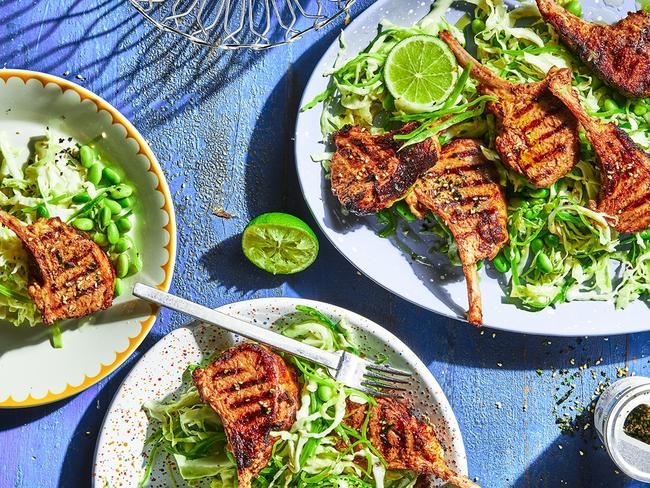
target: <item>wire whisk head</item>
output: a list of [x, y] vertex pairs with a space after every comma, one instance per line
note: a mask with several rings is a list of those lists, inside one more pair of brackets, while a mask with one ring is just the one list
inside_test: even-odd
[[161, 30], [178, 34], [197, 44], [226, 49], [248, 48], [257, 49], [265, 49], [295, 41], [308, 32], [323, 27], [347, 12], [355, 0], [129, 0], [142, 15]]

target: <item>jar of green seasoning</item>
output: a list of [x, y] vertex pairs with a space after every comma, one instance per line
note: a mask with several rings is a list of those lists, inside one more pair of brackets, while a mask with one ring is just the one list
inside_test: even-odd
[[594, 414], [594, 424], [599, 436], [613, 461], [625, 474], [639, 481], [650, 482], [650, 378], [633, 376], [616, 381], [605, 390], [597, 401]]

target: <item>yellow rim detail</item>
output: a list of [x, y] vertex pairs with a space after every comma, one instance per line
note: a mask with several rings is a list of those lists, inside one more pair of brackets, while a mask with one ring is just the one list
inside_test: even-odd
[[[26, 84], [31, 78], [40, 81], [44, 86], [51, 83], [60, 87], [63, 91], [72, 90], [80, 96], [82, 101], [89, 100], [95, 104], [97, 111], [104, 110], [112, 116], [112, 123], [123, 126], [127, 132], [127, 137], [134, 139], [139, 145], [139, 153], [149, 160], [149, 172], [153, 172], [158, 177], [158, 185], [156, 189], [164, 196], [164, 203], [161, 209], [168, 215], [168, 222], [164, 228], [169, 234], [169, 241], [165, 247], [168, 253], [168, 261], [161, 267], [164, 273], [164, 280], [155, 287], [167, 291], [170, 287], [176, 256], [176, 224], [171, 195], [162, 171], [155, 156], [144, 139], [133, 125], [110, 104], [88, 90], [72, 82], [49, 74], [24, 70], [0, 69], [0, 80], [6, 82], [11, 78], [19, 78]], [[62, 392], [56, 393], [49, 391], [43, 398], [35, 398], [30, 395], [24, 400], [16, 401], [10, 396], [0, 403], [0, 408], [10, 408], [36, 406], [50, 403], [70, 397], [88, 388], [107, 376], [122, 364], [142, 342], [149, 332], [155, 322], [159, 308], [152, 305], [150, 316], [140, 322], [141, 328], [137, 336], [129, 339], [129, 344], [125, 351], [117, 353], [114, 362], [109, 365], [102, 365], [98, 374], [93, 376], [85, 375], [83, 382], [79, 385], [75, 386], [68, 384]]]

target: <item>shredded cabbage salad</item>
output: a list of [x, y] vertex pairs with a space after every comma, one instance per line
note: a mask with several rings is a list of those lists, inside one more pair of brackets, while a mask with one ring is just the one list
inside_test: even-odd
[[[33, 223], [38, 217], [58, 217], [66, 223], [77, 217], [90, 217], [96, 214], [103, 197], [116, 187], [103, 181], [96, 186], [88, 180], [88, 169], [80, 162], [79, 149], [72, 139], [47, 134], [36, 140], [31, 147], [18, 147], [12, 146], [6, 133], [0, 133], [0, 207], [26, 224]], [[41, 315], [27, 293], [29, 264], [29, 256], [18, 237], [4, 226], [0, 226], [0, 319], [16, 326], [25, 325], [33, 326], [41, 322]], [[117, 254], [111, 246], [104, 242], [102, 244], [112, 261], [116, 262]], [[56, 347], [60, 347], [60, 331], [55, 325], [53, 342]], [[129, 218], [133, 209], [124, 209], [122, 216]]]
[[[337, 383], [322, 367], [289, 355], [284, 357], [297, 371], [301, 387], [300, 400], [296, 421], [289, 431], [275, 432], [270, 434], [278, 439], [274, 446], [270, 462], [253, 484], [257, 488], [285, 487], [378, 488], [405, 488], [415, 486], [417, 475], [409, 471], [391, 471], [386, 469], [384, 460], [367, 438], [364, 432], [352, 429], [345, 422], [347, 400], [362, 404], [375, 402], [371, 397]], [[155, 401], [145, 404], [144, 408], [156, 425], [156, 429], [145, 442], [149, 449], [148, 460], [140, 486], [146, 486], [156, 460], [162, 452], [167, 453], [165, 460], [169, 477], [176, 482], [175, 465], [181, 478], [189, 483], [207, 483], [212, 488], [228, 488], [236, 486], [237, 473], [235, 460], [227, 449], [226, 437], [219, 417], [209, 406], [202, 402], [190, 379], [191, 370], [209, 364], [214, 357], [207, 357], [201, 365], [193, 365], [187, 370], [184, 385], [176, 394], [160, 402]], [[352, 335], [343, 323], [336, 322], [311, 307], [297, 306], [298, 311], [304, 314], [305, 319], [293, 321], [282, 331], [284, 335], [325, 350], [345, 350], [358, 354]], [[358, 460], [367, 461], [367, 469], [363, 469]], [[342, 439], [348, 447], [340, 447]]]
[[[558, 303], [577, 300], [612, 300], [618, 309], [645, 295], [650, 288], [650, 229], [634, 235], [620, 235], [607, 224], [604, 215], [590, 209], [589, 202], [597, 199], [600, 186], [599, 172], [594, 151], [581, 132], [581, 160], [569, 174], [547, 189], [536, 189], [520, 176], [502, 166], [494, 146], [495, 118], [484, 110], [488, 97], [479, 95], [467, 69], [460, 73], [449, 99], [440, 102], [427, 113], [407, 113], [398, 106], [384, 85], [382, 71], [389, 52], [400, 41], [410, 36], [422, 34], [436, 35], [443, 29], [449, 29], [461, 43], [465, 43], [465, 32], [469, 33], [476, 48], [476, 58], [499, 76], [516, 83], [540, 81], [552, 66], [571, 68], [574, 75], [573, 84], [586, 110], [592, 115], [617, 124], [643, 149], [650, 150], [650, 101], [627, 99], [602, 83], [561, 43], [553, 28], [543, 21], [533, 2], [510, 10], [502, 0], [475, 0], [474, 19], [465, 14], [454, 26], [444, 18], [451, 0], [439, 0], [428, 15], [411, 28], [401, 28], [384, 21], [376, 38], [359, 55], [349, 58], [344, 37], [340, 38], [340, 52], [334, 67], [324, 75], [330, 77], [327, 89], [302, 109], [310, 109], [322, 101], [321, 129], [325, 140], [346, 124], [361, 125], [378, 134], [397, 127], [408, 121], [420, 121], [420, 128], [398, 137], [411, 144], [436, 135], [443, 144], [456, 137], [478, 137], [484, 141], [486, 157], [496, 163], [508, 202], [508, 229], [510, 241], [493, 263], [497, 271], [511, 275], [507, 292], [510, 301], [525, 309], [539, 310]], [[432, 214], [422, 223], [410, 226], [417, 232], [438, 234], [443, 240], [433, 250], [446, 252], [454, 264], [459, 264], [456, 246], [448, 229]], [[403, 201], [376, 216], [385, 227], [378, 233], [382, 238], [392, 235], [400, 222], [415, 221]], [[311, 156], [328, 171], [332, 152]]]

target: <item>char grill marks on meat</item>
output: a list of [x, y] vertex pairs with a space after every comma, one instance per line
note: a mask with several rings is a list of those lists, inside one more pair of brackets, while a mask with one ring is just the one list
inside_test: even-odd
[[419, 419], [404, 403], [393, 398], [378, 397], [374, 406], [366, 404], [358, 404], [348, 400], [346, 411], [348, 415], [344, 421], [353, 429], [360, 430], [368, 414], [369, 418], [366, 431], [369, 440], [373, 447], [379, 451], [391, 470], [410, 470], [423, 475], [431, 475], [460, 488], [478, 488], [478, 485], [463, 475], [457, 473], [446, 464], [443, 450], [435, 435], [434, 427], [429, 423]]
[[600, 200], [595, 209], [610, 216], [613, 227], [620, 232], [636, 232], [646, 229], [650, 224], [650, 155], [639, 148], [623, 130], [611, 123], [604, 123], [586, 113], [573, 89], [552, 80], [549, 87], [575, 115], [582, 125], [595, 152], [600, 166], [601, 180]]
[[406, 199], [413, 213], [420, 218], [424, 217], [426, 210], [430, 210], [444, 221], [455, 237], [467, 284], [469, 308], [468, 319], [472, 324], [481, 325], [482, 321], [481, 299], [476, 264], [481, 259], [493, 259], [508, 240], [507, 225], [507, 204], [500, 184], [499, 186], [495, 165], [486, 159], [482, 152], [480, 142], [472, 139], [457, 139], [442, 147], [440, 161], [419, 179]]
[[0, 211], [0, 223], [6, 226], [16, 234], [33, 258], [30, 268], [30, 281], [28, 292], [42, 315], [44, 324], [50, 325], [59, 320], [82, 317], [111, 306], [113, 298], [115, 273], [110, 261], [105, 253], [98, 245], [57, 218], [40, 219], [30, 225], [25, 225], [17, 219], [4, 211]]
[[289, 430], [295, 421], [297, 410], [299, 406], [299, 388], [295, 371], [285, 363], [283, 359], [265, 346], [251, 343], [243, 343], [226, 351], [206, 368], [196, 369], [193, 373], [193, 380], [202, 398], [221, 418], [227, 438], [230, 452], [234, 455], [237, 464], [239, 488], [249, 488], [253, 480], [268, 463], [276, 440], [270, 436], [271, 431]]
[[[440, 33], [440, 38], [447, 43], [462, 66], [472, 64], [471, 75], [479, 82], [478, 89], [481, 94], [495, 96], [499, 100], [488, 102], [487, 109], [494, 114], [497, 122], [496, 149], [505, 165], [526, 178], [537, 187], [547, 187], [568, 173], [579, 160], [579, 140], [576, 119], [548, 89], [548, 77], [537, 83], [514, 84], [498, 77], [471, 57], [448, 30]], [[571, 72], [564, 68], [561, 77], [567, 84], [571, 84]]]
[[650, 97], [650, 13], [642, 10], [631, 14], [613, 25], [604, 25], [587, 22], [572, 14], [552, 0], [537, 0], [537, 5], [544, 19], [553, 26], [565, 44], [604, 81], [626, 95], [639, 98]]
[[414, 122], [405, 125], [398, 131], [377, 135], [371, 134], [367, 129], [355, 126], [346, 126], [333, 135], [333, 139], [337, 149], [332, 159], [331, 172], [331, 184], [333, 193], [347, 210], [360, 215], [375, 213], [390, 206], [405, 195], [421, 174], [435, 164], [439, 151], [439, 144], [431, 138], [400, 150], [403, 145], [402, 141], [394, 139], [395, 135], [409, 133], [418, 126]]

